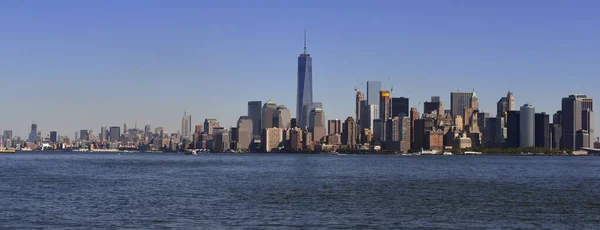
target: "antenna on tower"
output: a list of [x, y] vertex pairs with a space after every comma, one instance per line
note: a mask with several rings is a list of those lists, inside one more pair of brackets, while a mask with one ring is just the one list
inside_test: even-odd
[[306, 28], [304, 31], [304, 54], [306, 54], [307, 39], [306, 34]]

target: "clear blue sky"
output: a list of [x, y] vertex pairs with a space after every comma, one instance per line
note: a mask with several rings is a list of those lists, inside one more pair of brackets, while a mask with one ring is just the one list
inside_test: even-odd
[[71, 136], [79, 129], [92, 129], [98, 133], [100, 126], [145, 124], [151, 119], [153, 127], [164, 126], [170, 133], [178, 130], [186, 104], [194, 123], [217, 117], [225, 126], [234, 125], [239, 115], [245, 115], [247, 100], [273, 100], [288, 107], [295, 115], [297, 57], [302, 51], [303, 28], [308, 30], [308, 51], [313, 57], [314, 99], [323, 102], [327, 119], [342, 119], [354, 113], [354, 86], [369, 80], [380, 80], [394, 87], [393, 96], [409, 96], [413, 106], [433, 95], [440, 95], [448, 108], [450, 91], [476, 89], [483, 111], [495, 114], [495, 103], [509, 90], [514, 92], [517, 104], [531, 103], [540, 111], [553, 113], [560, 108], [560, 98], [571, 93], [583, 93], [600, 100], [600, 51], [600, 1], [353, 1], [345, 0], [311, 1], [151, 1], [145, 0], [109, 1], [18, 1], [0, 1], [0, 93], [2, 109], [0, 129], [13, 129], [16, 135], [25, 136], [32, 120], [36, 120], [45, 135], [52, 130]]

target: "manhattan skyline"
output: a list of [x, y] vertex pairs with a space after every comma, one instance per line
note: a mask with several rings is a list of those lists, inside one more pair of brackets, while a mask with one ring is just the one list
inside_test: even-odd
[[[148, 120], [170, 132], [179, 131], [185, 106], [192, 117], [192, 125], [203, 122], [205, 118], [217, 118], [224, 127], [234, 126], [239, 116], [246, 114], [248, 100], [274, 101], [279, 105], [286, 105], [292, 114], [296, 114], [297, 55], [302, 53], [303, 29], [309, 33], [309, 52], [313, 60], [313, 101], [322, 102], [328, 119], [343, 119], [354, 114], [355, 87], [367, 81], [382, 81], [382, 90], [394, 86], [393, 97], [410, 97], [410, 106], [422, 111], [422, 103], [437, 94], [448, 106], [451, 92], [476, 90], [482, 111], [495, 114], [497, 100], [509, 90], [515, 94], [517, 107], [527, 103], [536, 105], [536, 111], [552, 113], [560, 109], [560, 98], [573, 93], [585, 94], [593, 98], [600, 98], [598, 91], [600, 70], [595, 66], [600, 60], [599, 34], [596, 30], [600, 17], [593, 12], [599, 4], [591, 1], [563, 7], [558, 1], [521, 3], [513, 2], [490, 4], [467, 2], [456, 4], [446, 12], [449, 3], [422, 4], [412, 3], [380, 2], [374, 6], [359, 3], [343, 4], [308, 2], [299, 7], [293, 3], [261, 2], [255, 6], [240, 1], [237, 7], [224, 3], [185, 2], [164, 10], [164, 16], [152, 15], [167, 3], [133, 1], [122, 4], [118, 10], [110, 11], [117, 1], [88, 4], [59, 1], [51, 3], [2, 2], [0, 6], [11, 13], [0, 15], [0, 19], [15, 23], [3, 26], [7, 35], [0, 39], [0, 47], [5, 51], [0, 60], [3, 106], [9, 111], [0, 120], [0, 129], [13, 131], [13, 135], [26, 137], [32, 121], [36, 120], [45, 137], [50, 130], [69, 136], [81, 129], [92, 129], [97, 133], [102, 126], [145, 125]], [[314, 17], [288, 16], [308, 8], [314, 10]], [[207, 9], [230, 8], [221, 17]], [[112, 15], [110, 20], [100, 16], [106, 14]], [[365, 83], [360, 89], [366, 93]]]

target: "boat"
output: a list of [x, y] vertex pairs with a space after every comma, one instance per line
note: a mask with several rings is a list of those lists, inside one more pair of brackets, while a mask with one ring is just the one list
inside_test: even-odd
[[471, 151], [467, 151], [463, 153], [466, 155], [480, 155], [483, 153], [479, 152]]
[[445, 156], [447, 156], [454, 155], [450, 152], [444, 152], [443, 155]]
[[423, 154], [427, 154], [432, 155], [430, 154], [435, 154], [436, 152], [432, 150], [424, 150], [423, 147], [419, 153], [419, 155]]
[[0, 154], [4, 154], [15, 153], [16, 151], [16, 150], [12, 148], [10, 149], [4, 149], [0, 150]]
[[197, 152], [197, 150], [195, 149], [191, 150], [189, 150], [184, 154], [187, 155], [198, 155]]

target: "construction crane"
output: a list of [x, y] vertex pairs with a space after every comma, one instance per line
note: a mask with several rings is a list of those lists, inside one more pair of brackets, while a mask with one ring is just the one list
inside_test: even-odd
[[366, 83], [363, 82], [359, 85], [354, 87], [354, 89], [357, 93], [359, 90], [357, 89], [361, 87]]

